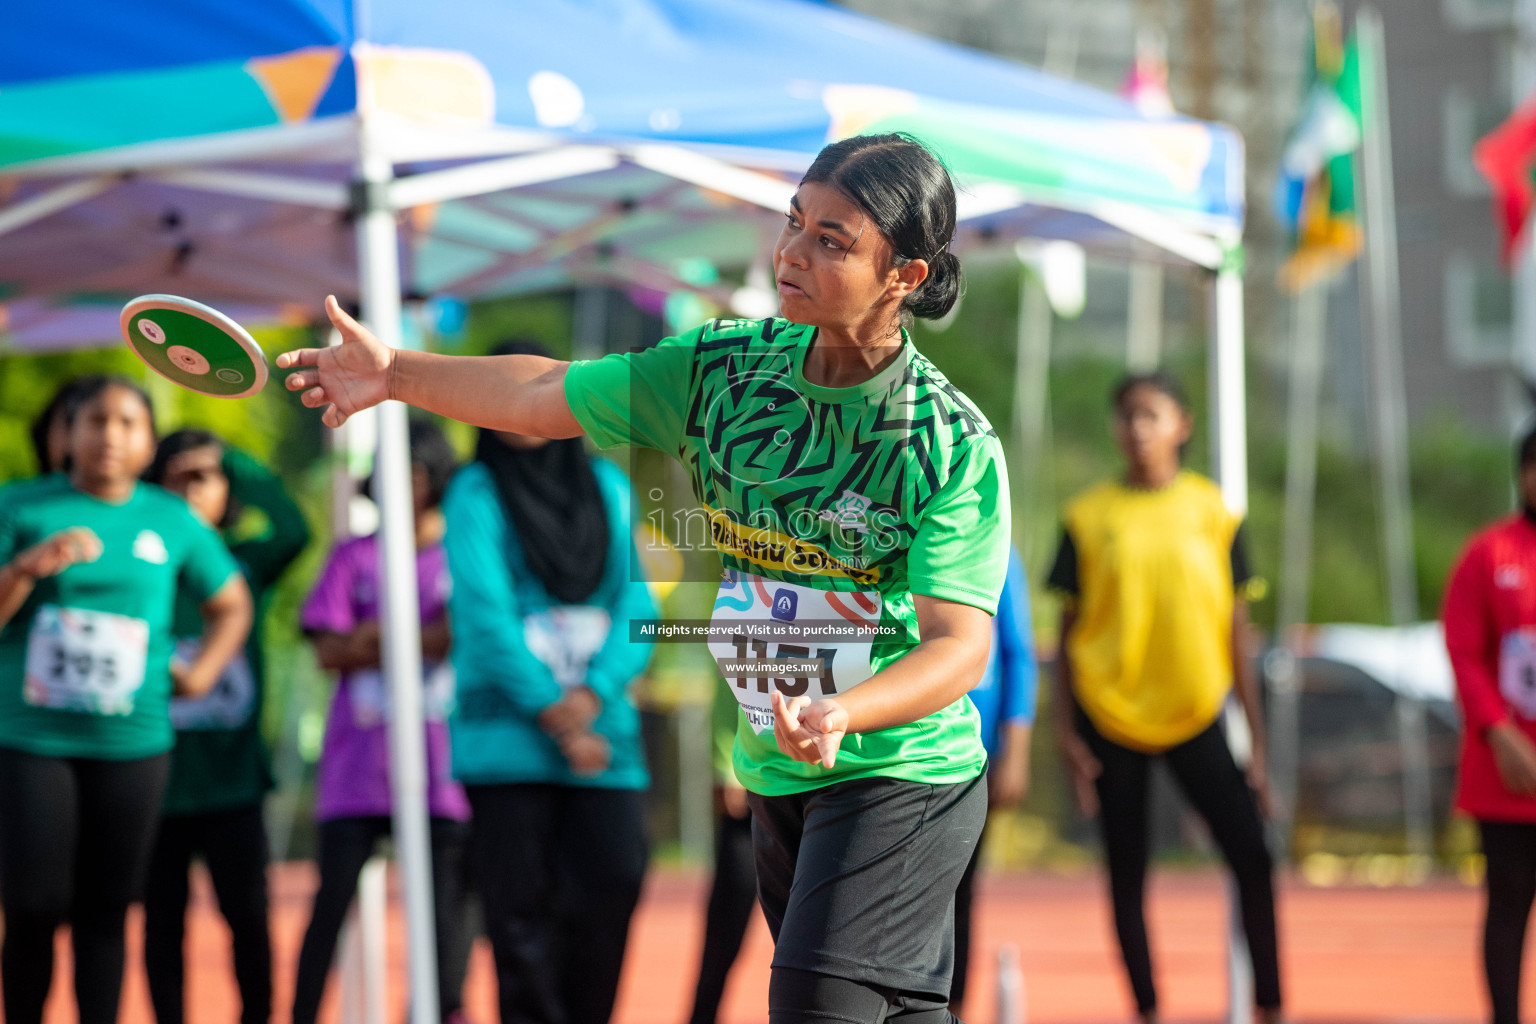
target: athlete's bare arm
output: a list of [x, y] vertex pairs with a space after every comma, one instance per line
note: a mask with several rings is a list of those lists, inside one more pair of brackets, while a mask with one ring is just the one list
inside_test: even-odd
[[198, 652], [190, 663], [173, 662], [171, 668], [174, 692], [179, 696], [196, 697], [204, 695], [216, 685], [226, 666], [244, 647], [254, 619], [253, 600], [245, 578], [236, 573], [217, 591], [200, 605], [200, 612], [204, 625]]
[[1074, 603], [1068, 602], [1061, 612], [1058, 646], [1053, 677], [1057, 747], [1067, 767], [1080, 810], [1088, 818], [1098, 813], [1098, 799], [1095, 781], [1102, 771], [1102, 766], [1078, 732], [1075, 718], [1076, 698], [1074, 693], [1070, 659], [1067, 654], [1068, 638], [1077, 621], [1077, 610]]
[[304, 405], [314, 408], [328, 406], [321, 419], [330, 427], [339, 427], [351, 415], [391, 398], [472, 425], [537, 437], [564, 438], [583, 433], [564, 396], [564, 376], [569, 363], [537, 356], [457, 357], [388, 348], [339, 306], [333, 295], [327, 298], [326, 312], [342, 337], [341, 345], [288, 352], [277, 357], [278, 368], [303, 368], [287, 377], [287, 389], [301, 392]]
[[1250, 787], [1254, 790], [1262, 813], [1267, 817], [1273, 816], [1272, 800], [1267, 771], [1267, 731], [1265, 726], [1260, 689], [1249, 647], [1250, 622], [1246, 603], [1239, 599], [1234, 604], [1231, 633], [1232, 657], [1235, 691], [1246, 716], [1251, 736], [1250, 759], [1247, 774]]

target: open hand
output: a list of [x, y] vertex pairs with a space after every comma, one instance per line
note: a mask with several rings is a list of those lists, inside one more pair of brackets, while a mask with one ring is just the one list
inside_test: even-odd
[[395, 353], [340, 307], [334, 296], [328, 296], [325, 307], [328, 316], [343, 338], [339, 345], [296, 350], [277, 356], [278, 368], [309, 367], [286, 377], [286, 388], [291, 391], [303, 391], [301, 402], [312, 409], [327, 406], [321, 420], [330, 427], [339, 427], [354, 413], [377, 405], [390, 398], [390, 385]]
[[1274, 801], [1267, 771], [1266, 759], [1261, 751], [1254, 751], [1246, 772], [1247, 781], [1250, 788], [1254, 793], [1262, 817], [1271, 820], [1274, 816]]
[[586, 731], [568, 733], [559, 740], [559, 747], [572, 772], [579, 777], [590, 777], [600, 774], [608, 768], [611, 762], [611, 748], [607, 739], [599, 734]]
[[210, 676], [205, 672], [199, 672], [196, 665], [173, 659], [170, 665], [173, 695], [185, 698], [200, 698], [206, 695], [218, 681], [217, 676]]
[[1494, 756], [1496, 767], [1506, 789], [1512, 794], [1525, 797], [1536, 796], [1536, 747], [1515, 724], [1506, 721], [1487, 729], [1487, 736]]
[[1095, 781], [1102, 772], [1102, 766], [1083, 740], [1075, 734], [1066, 734], [1060, 741], [1061, 753], [1068, 769], [1079, 807], [1086, 818], [1094, 816], [1099, 811], [1099, 801]]
[[18, 553], [11, 562], [11, 566], [24, 575], [37, 579], [54, 576], [75, 564], [94, 562], [102, 555], [102, 543], [95, 533], [85, 527], [75, 527], [60, 531]]
[[832, 698], [811, 702], [808, 697], [798, 696], [786, 701], [781, 691], [774, 690], [771, 700], [775, 718], [775, 738], [780, 750], [793, 759], [832, 768], [849, 720], [846, 710]]
[[719, 810], [732, 819], [743, 820], [749, 815], [750, 811], [745, 788], [733, 782], [718, 787], [716, 793], [718, 800]]
[[996, 769], [988, 773], [988, 811], [1004, 811], [1016, 809], [1022, 802], [1028, 790], [1029, 775], [1027, 761], [1016, 763], [1004, 757]]

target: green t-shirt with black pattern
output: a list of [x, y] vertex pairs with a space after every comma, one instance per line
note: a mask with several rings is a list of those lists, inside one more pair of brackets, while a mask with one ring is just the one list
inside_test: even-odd
[[[695, 496], [708, 512], [709, 532], [726, 568], [820, 590], [880, 592], [883, 625], [896, 625], [899, 639], [875, 641], [870, 666], [877, 672], [917, 646], [913, 594], [969, 604], [994, 614], [1004, 579], [1009, 543], [1008, 485], [1001, 446], [986, 418], [906, 338], [899, 356], [866, 382], [847, 388], [825, 388], [804, 379], [803, 361], [816, 329], [777, 318], [759, 321], [717, 320], [646, 350], [571, 364], [564, 385], [571, 410], [586, 433], [602, 448], [633, 444], [676, 456], [688, 472]], [[919, 721], [844, 738], [834, 769], [793, 761], [777, 749], [771, 730], [758, 735], [740, 713], [733, 761], [738, 778], [750, 789], [768, 796], [799, 792], [847, 779], [879, 775], [932, 783], [954, 783], [974, 778], [986, 768], [976, 711], [966, 697]]]

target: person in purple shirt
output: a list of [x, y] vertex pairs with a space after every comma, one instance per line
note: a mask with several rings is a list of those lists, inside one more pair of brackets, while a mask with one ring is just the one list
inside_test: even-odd
[[[388, 691], [381, 669], [378, 552], [375, 535], [346, 541], [335, 548], [302, 611], [300, 624], [313, 641], [321, 667], [339, 673], [320, 758], [315, 812], [319, 835], [319, 886], [299, 958], [292, 1012], [292, 1024], [315, 1024], [338, 936], [362, 869], [380, 839], [390, 834], [392, 803], [389, 778]], [[435, 898], [441, 1020], [462, 1019], [462, 989], [469, 952], [461, 928], [469, 806], [462, 787], [452, 779], [446, 717], [453, 698], [453, 675], [448, 660], [450, 633], [447, 612], [450, 583], [443, 545], [444, 518], [438, 506], [457, 464], [452, 448], [434, 424], [413, 420], [410, 431], [423, 666], [429, 806]]]

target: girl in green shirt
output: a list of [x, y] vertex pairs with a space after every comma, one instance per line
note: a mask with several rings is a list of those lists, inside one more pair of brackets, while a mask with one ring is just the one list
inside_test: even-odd
[[[137, 479], [154, 454], [155, 434], [149, 398], [124, 378], [100, 378], [75, 399], [69, 431], [69, 471], [0, 487], [0, 902], [6, 923], [0, 968], [8, 1024], [40, 1024], [53, 973], [54, 931], [67, 920], [71, 924], [78, 1017], [81, 1024], [115, 1024], [121, 987], [126, 910], [140, 894], [173, 744], [168, 705], [172, 693], [197, 694], [208, 690], [245, 640], [252, 618], [250, 593], [218, 536], [193, 516], [181, 499]], [[198, 600], [203, 624], [201, 654], [172, 667], [173, 612], [178, 586]]]
[[[174, 698], [170, 711], [176, 737], [161, 818], [150, 863], [145, 903], [145, 963], [157, 1024], [181, 1024], [184, 1018], [184, 939], [191, 861], [202, 857], [233, 940], [234, 975], [240, 991], [242, 1024], [266, 1024], [271, 1015], [272, 975], [266, 872], [268, 850], [262, 803], [271, 783], [267, 751], [259, 729], [265, 682], [261, 623], [269, 591], [308, 543], [309, 531], [302, 513], [276, 476], [251, 457], [204, 430], [182, 429], [162, 439], [145, 479], [182, 496], [201, 520], [224, 531], [235, 527], [244, 508], [260, 511], [266, 521], [255, 535], [228, 538], [229, 548], [251, 590], [258, 614], [244, 651], [229, 662], [214, 689], [199, 698]], [[175, 625], [180, 648], [192, 652], [199, 623], [196, 602], [179, 594]]]

